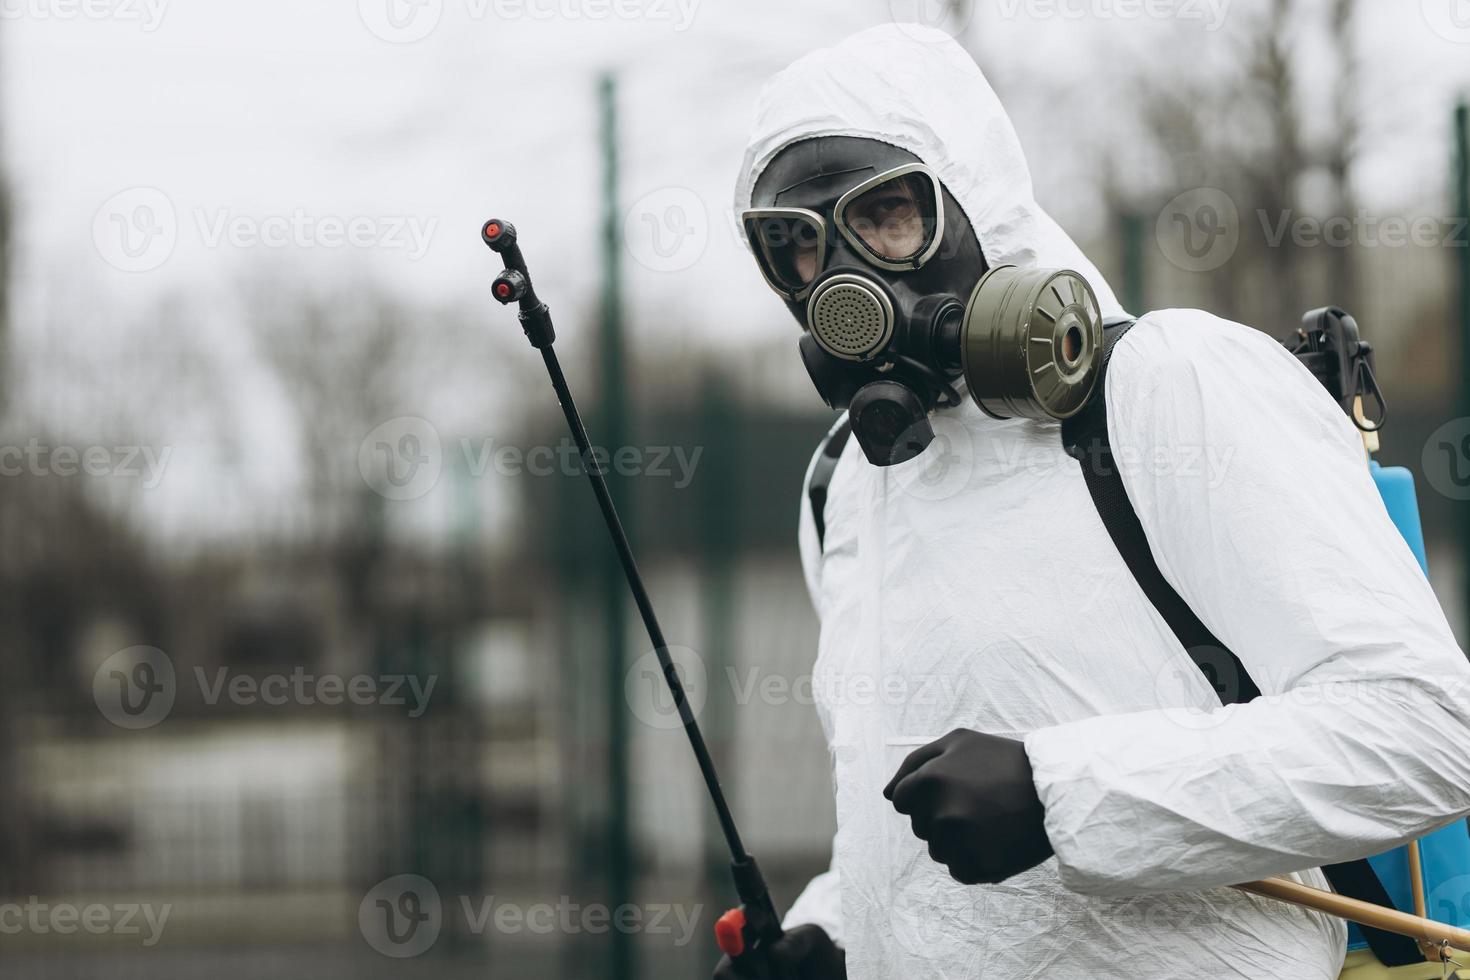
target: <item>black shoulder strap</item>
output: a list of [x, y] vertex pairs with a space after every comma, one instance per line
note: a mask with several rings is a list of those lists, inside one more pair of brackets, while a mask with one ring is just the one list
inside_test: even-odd
[[[1105, 389], [1108, 365], [1113, 348], [1135, 322], [1128, 319], [1106, 326], [1099, 378], [1091, 399], [1082, 411], [1062, 423], [1062, 441], [1068, 454], [1079, 460], [1087, 487], [1104, 526], [1140, 587], [1225, 704], [1245, 703], [1260, 695], [1260, 690], [1237, 656], [1218, 640], [1164, 577], [1153, 556], [1141, 523], [1129, 500], [1109, 443]], [[1363, 859], [1322, 868], [1334, 888], [1340, 894], [1392, 908], [1392, 901], [1368, 861]], [[1424, 957], [1412, 939], [1369, 927], [1360, 927], [1373, 953], [1387, 967], [1422, 962]]]
[[1129, 500], [1110, 446], [1104, 392], [1107, 368], [1115, 344], [1133, 326], [1130, 320], [1105, 328], [1099, 380], [1087, 405], [1077, 414], [1062, 422], [1062, 440], [1067, 453], [1080, 461], [1087, 487], [1106, 529], [1137, 582], [1225, 704], [1245, 703], [1261, 693], [1239, 660], [1209, 630], [1163, 576], [1153, 556], [1143, 528]]
[[825, 507], [832, 478], [843, 450], [851, 434], [851, 422], [845, 415], [839, 424], [830, 431], [820, 445], [807, 490], [808, 499], [813, 515], [820, 550], [824, 548], [825, 532]]

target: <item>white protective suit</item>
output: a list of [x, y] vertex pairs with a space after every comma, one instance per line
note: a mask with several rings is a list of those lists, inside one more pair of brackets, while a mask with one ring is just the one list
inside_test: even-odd
[[[1314, 379], [1272, 338], [1197, 310], [1166, 310], [1145, 315], [1115, 349], [1107, 388], [1111, 441], [1160, 570], [1214, 633], [1239, 656], [1266, 696], [1225, 709], [1126, 569], [1091, 502], [1077, 463], [1063, 454], [1057, 424], [987, 419], [971, 402], [936, 415], [937, 441], [915, 461], [874, 468], [850, 439], [830, 484], [823, 549], [804, 498], [799, 543], [822, 630], [813, 683], [834, 763], [837, 823], [831, 870], [810, 883], [785, 924], [820, 923], [845, 949], [852, 979], [1206, 976], [1309, 980], [1337, 975], [1346, 933], [1340, 921], [1220, 887], [1282, 872], [1327, 888], [1318, 866], [1386, 850], [1470, 810], [1470, 669], [1414, 559], [1380, 504], [1353, 425]], [[876, 138], [909, 150], [932, 167], [966, 212], [990, 264], [1075, 268], [1093, 284], [1106, 316], [1120, 307], [1092, 264], [1035, 202], [1016, 132], [972, 59], [944, 34], [888, 25], [801, 58], [764, 88], [736, 200], [747, 208], [755, 178], [783, 146], [827, 133]], [[1056, 857], [997, 886], [964, 887], [951, 879], [880, 793], [908, 752], [958, 727], [1024, 739]]]

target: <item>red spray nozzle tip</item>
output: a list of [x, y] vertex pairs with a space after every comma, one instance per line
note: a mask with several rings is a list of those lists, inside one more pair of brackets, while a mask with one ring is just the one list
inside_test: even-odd
[[744, 931], [746, 924], [746, 918], [743, 909], [736, 908], [726, 911], [716, 922], [714, 928], [718, 947], [727, 955], [733, 959], [742, 955], [745, 949]]

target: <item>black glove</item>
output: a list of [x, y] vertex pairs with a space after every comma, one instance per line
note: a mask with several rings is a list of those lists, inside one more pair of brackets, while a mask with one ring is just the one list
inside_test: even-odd
[[1045, 861], [1054, 852], [1044, 830], [1044, 809], [1035, 790], [1029, 760], [1020, 741], [958, 728], [939, 739], [915, 750], [907, 757], [883, 792], [899, 813], [910, 816], [915, 836], [929, 843], [929, 856], [947, 867], [952, 877], [963, 884], [997, 883]]
[[[766, 949], [764, 954], [767, 971], [755, 976], [766, 976], [776, 980], [846, 980], [845, 954], [821, 927], [814, 925], [805, 925], [792, 928]], [[728, 956], [722, 958], [715, 971], [713, 980], [744, 980], [753, 975], [739, 972]]]

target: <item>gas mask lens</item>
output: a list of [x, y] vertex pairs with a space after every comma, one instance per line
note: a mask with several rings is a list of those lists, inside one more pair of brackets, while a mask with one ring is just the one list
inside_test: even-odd
[[753, 247], [763, 275], [775, 290], [790, 299], [800, 299], [822, 268], [826, 253], [824, 223], [820, 215], [803, 209], [764, 209], [744, 211], [743, 220], [747, 236]]
[[843, 235], [873, 263], [881, 268], [900, 270], [918, 268], [932, 256], [943, 236], [942, 211], [938, 186], [932, 174], [923, 165], [913, 164], [887, 171], [852, 188], [837, 203], [833, 214]]

